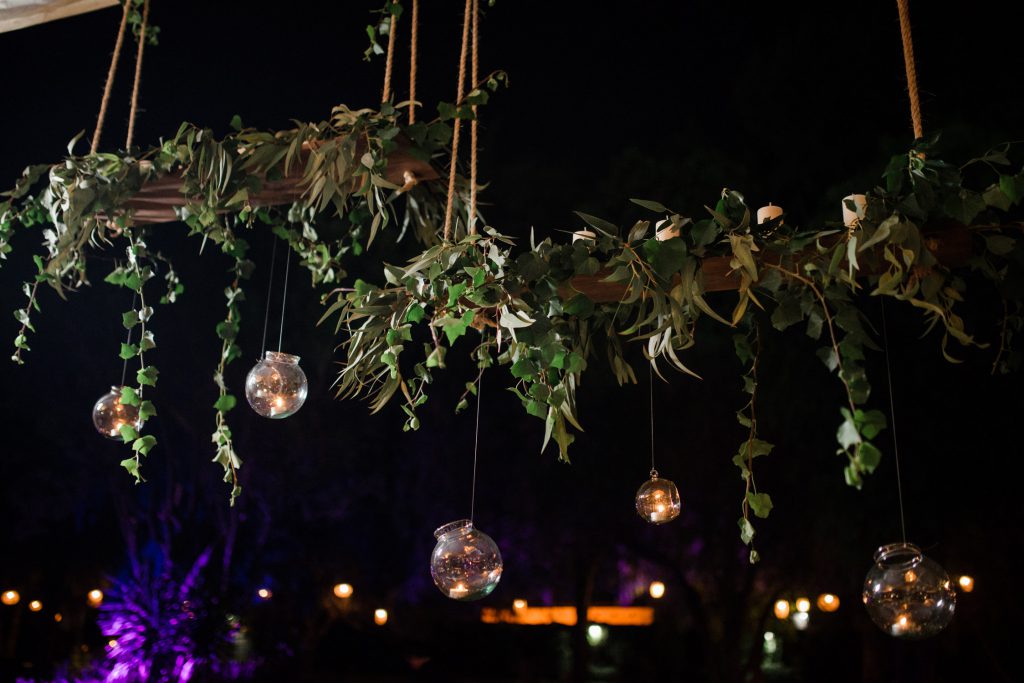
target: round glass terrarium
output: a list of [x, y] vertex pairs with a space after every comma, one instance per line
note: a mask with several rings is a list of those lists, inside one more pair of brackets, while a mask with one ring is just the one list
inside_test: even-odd
[[942, 567], [922, 554], [919, 548], [909, 543], [895, 543], [879, 547], [874, 556], [875, 563], [866, 576], [862, 597], [867, 610], [874, 623], [887, 633], [895, 637], [911, 639], [926, 638], [936, 634], [948, 625], [954, 614], [956, 597], [953, 584]]
[[680, 514], [681, 504], [679, 493], [675, 484], [669, 480], [659, 478], [657, 470], [651, 470], [650, 479], [641, 486], [636, 495], [636, 509], [639, 515], [646, 521], [653, 524], [662, 524], [673, 520]]
[[437, 542], [431, 557], [431, 574], [435, 584], [445, 596], [455, 600], [470, 601], [484, 598], [492, 592], [500, 580], [503, 568], [502, 558], [498, 546], [488, 535], [475, 528], [471, 520], [459, 520], [442, 526], [435, 531]]
[[120, 430], [123, 425], [131, 425], [137, 430], [142, 427], [139, 418], [139, 410], [137, 406], [126, 405], [121, 402], [121, 386], [112, 386], [110, 391], [97, 400], [92, 411], [92, 417], [93, 423], [98, 432], [107, 438], [120, 439]]
[[299, 364], [300, 357], [280, 352], [267, 351], [264, 358], [251, 369], [247, 376], [245, 390], [247, 399], [251, 407], [260, 415], [274, 419], [282, 419], [294, 414], [300, 409], [306, 399], [308, 388], [307, 379]]

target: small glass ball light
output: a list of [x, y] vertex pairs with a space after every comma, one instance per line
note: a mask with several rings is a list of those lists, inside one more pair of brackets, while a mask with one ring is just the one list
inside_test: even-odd
[[922, 554], [919, 548], [909, 543], [894, 543], [879, 548], [874, 557], [875, 563], [866, 576], [863, 592], [863, 601], [871, 618], [882, 630], [895, 637], [914, 639], [926, 638], [935, 635], [948, 625], [954, 614], [956, 597], [953, 585], [943, 568]]
[[677, 487], [671, 480], [658, 478], [658, 471], [651, 469], [650, 479], [641, 486], [636, 495], [636, 509], [639, 515], [646, 521], [653, 524], [661, 524], [669, 522], [680, 515], [681, 503]]
[[120, 439], [120, 429], [123, 425], [130, 424], [138, 430], [141, 426], [139, 419], [139, 410], [137, 406], [125, 405], [121, 403], [121, 386], [112, 386], [110, 392], [104, 395], [95, 403], [92, 413], [93, 424], [99, 433], [106, 437], [113, 439]]
[[461, 601], [470, 601], [484, 598], [492, 592], [500, 580], [503, 568], [503, 563], [498, 546], [488, 535], [474, 528], [472, 520], [459, 520], [442, 526], [435, 531], [436, 544], [431, 557], [431, 574], [435, 584], [446, 597]]
[[308, 388], [307, 379], [299, 364], [300, 357], [280, 352], [267, 351], [264, 358], [251, 369], [247, 376], [245, 389], [248, 402], [255, 412], [265, 417], [276, 419], [282, 419], [294, 414], [300, 409], [306, 399]]

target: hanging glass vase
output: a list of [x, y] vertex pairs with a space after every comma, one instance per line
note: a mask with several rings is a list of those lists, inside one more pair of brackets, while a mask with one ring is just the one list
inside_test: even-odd
[[924, 556], [920, 549], [910, 543], [895, 543], [880, 547], [874, 555], [875, 563], [866, 576], [862, 597], [867, 610], [874, 623], [891, 636], [909, 639], [920, 639], [935, 635], [948, 625], [954, 614], [956, 597], [953, 585], [944, 569], [935, 562]]
[[306, 399], [308, 388], [307, 379], [299, 364], [300, 357], [280, 352], [266, 351], [264, 359], [260, 360], [249, 372], [246, 381], [245, 390], [247, 399], [251, 407], [260, 415], [274, 419], [282, 419], [294, 414], [300, 409]]
[[641, 486], [636, 495], [636, 509], [639, 515], [646, 521], [653, 524], [662, 524], [673, 520], [680, 514], [681, 502], [677, 487], [672, 481], [659, 478], [657, 471], [652, 469], [650, 475], [650, 479]]
[[120, 430], [123, 425], [132, 425], [137, 431], [142, 427], [139, 418], [139, 410], [137, 406], [122, 404], [121, 399], [121, 386], [112, 386], [110, 392], [102, 396], [94, 405], [92, 412], [93, 423], [98, 432], [107, 438], [120, 439]]
[[492, 592], [500, 580], [503, 568], [502, 558], [498, 546], [488, 535], [475, 528], [471, 520], [459, 520], [442, 526], [435, 531], [437, 542], [431, 557], [431, 574], [435, 584], [445, 596], [455, 600], [470, 601], [484, 598]]

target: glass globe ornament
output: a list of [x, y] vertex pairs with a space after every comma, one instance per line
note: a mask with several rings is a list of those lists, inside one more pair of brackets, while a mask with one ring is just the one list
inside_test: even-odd
[[865, 579], [862, 597], [869, 615], [876, 625], [891, 636], [908, 639], [921, 639], [935, 635], [948, 625], [954, 614], [956, 597], [954, 586], [942, 567], [928, 558], [914, 545], [907, 543], [894, 543], [880, 547], [873, 556], [875, 562]]
[[653, 524], [663, 524], [673, 520], [679, 516], [681, 508], [680, 496], [676, 485], [670, 480], [659, 478], [657, 471], [652, 469], [650, 475], [650, 479], [641, 486], [636, 495], [636, 509], [639, 515], [646, 521]]
[[139, 418], [139, 406], [126, 405], [121, 402], [121, 386], [112, 386], [110, 391], [98, 399], [94, 405], [92, 412], [92, 420], [97, 431], [103, 436], [113, 439], [120, 439], [120, 427], [127, 424], [132, 425], [137, 431], [143, 426]]
[[245, 389], [246, 397], [253, 410], [262, 416], [273, 419], [282, 419], [294, 414], [300, 409], [306, 398], [308, 390], [307, 378], [299, 365], [300, 357], [280, 352], [267, 351], [264, 358], [257, 363], [247, 375]]
[[503, 569], [502, 558], [497, 544], [486, 534], [475, 528], [471, 520], [458, 520], [438, 528], [434, 533], [437, 543], [431, 556], [431, 573], [434, 583], [445, 596], [458, 601], [471, 601], [483, 598], [492, 592], [500, 580]]

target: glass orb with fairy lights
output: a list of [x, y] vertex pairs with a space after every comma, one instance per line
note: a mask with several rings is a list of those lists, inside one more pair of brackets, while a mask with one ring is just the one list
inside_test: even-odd
[[307, 379], [299, 364], [300, 357], [280, 352], [267, 351], [264, 358], [257, 363], [248, 373], [245, 388], [246, 397], [253, 410], [262, 416], [273, 419], [281, 419], [293, 415], [301, 408], [306, 398], [308, 390]]
[[956, 596], [953, 584], [942, 567], [924, 555], [918, 547], [908, 543], [894, 543], [879, 548], [874, 557], [875, 562], [865, 579], [862, 598], [869, 615], [876, 625], [891, 636], [906, 639], [923, 639], [937, 634], [949, 624], [955, 611]]
[[503, 569], [501, 553], [496, 543], [486, 534], [475, 528], [472, 521], [467, 519], [449, 523], [437, 529], [434, 534], [437, 542], [431, 557], [431, 574], [435, 584], [445, 596], [455, 600], [466, 601], [478, 600], [491, 594], [500, 580]]
[[639, 515], [646, 521], [652, 524], [663, 524], [673, 520], [679, 516], [681, 508], [680, 496], [676, 486], [672, 481], [658, 477], [658, 471], [651, 469], [650, 479], [641, 486], [636, 495], [636, 509]]
[[125, 425], [130, 425], [137, 430], [141, 427], [138, 406], [128, 405], [122, 402], [122, 386], [112, 386], [110, 391], [98, 399], [94, 405], [92, 412], [92, 418], [94, 426], [99, 433], [107, 438], [116, 439], [120, 438], [120, 428]]

